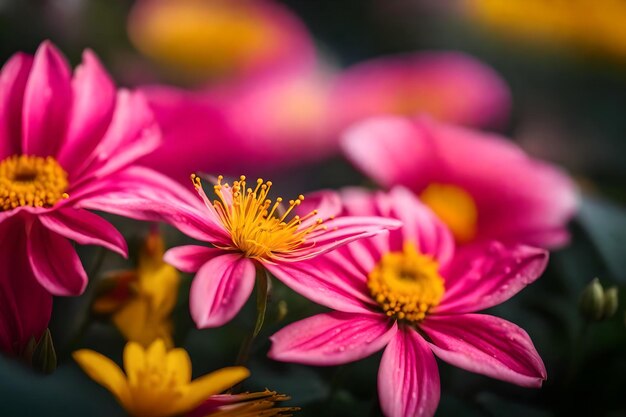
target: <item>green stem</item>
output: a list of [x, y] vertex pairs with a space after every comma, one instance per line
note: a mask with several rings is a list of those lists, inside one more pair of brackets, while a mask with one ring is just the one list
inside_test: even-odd
[[258, 267], [256, 277], [257, 299], [257, 315], [255, 325], [252, 333], [247, 336], [242, 344], [237, 357], [235, 365], [241, 366], [245, 364], [248, 360], [253, 343], [255, 339], [261, 331], [265, 318], [268, 298], [271, 290], [271, 281], [268, 273], [264, 268]]

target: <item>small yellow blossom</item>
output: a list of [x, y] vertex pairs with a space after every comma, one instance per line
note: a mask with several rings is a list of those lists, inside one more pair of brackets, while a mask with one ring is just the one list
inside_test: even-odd
[[102, 314], [112, 314], [112, 321], [127, 340], [136, 342], [146, 347], [158, 338], [163, 339], [167, 347], [173, 347], [171, 313], [176, 303], [180, 277], [175, 268], [163, 262], [164, 245], [163, 240], [158, 233], [153, 232], [147, 238], [141, 250], [137, 270], [123, 271], [110, 278], [113, 288], [94, 302], [93, 308], [94, 312]]
[[168, 351], [162, 339], [158, 339], [145, 349], [137, 343], [129, 342], [125, 347], [123, 357], [124, 371], [110, 359], [94, 351], [85, 349], [74, 352], [73, 357], [89, 377], [109, 390], [128, 413], [136, 417], [168, 417], [182, 414], [193, 410], [210, 397], [226, 390], [249, 376], [249, 371], [243, 367], [226, 367], [191, 381], [191, 361], [185, 349], [178, 348]]

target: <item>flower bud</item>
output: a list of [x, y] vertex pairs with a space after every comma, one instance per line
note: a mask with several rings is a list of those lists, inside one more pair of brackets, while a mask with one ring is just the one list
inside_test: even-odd
[[604, 313], [604, 309], [605, 299], [604, 290], [597, 277], [586, 286], [581, 295], [581, 298], [579, 304], [579, 308], [581, 313], [586, 319], [595, 321], [602, 320]]
[[608, 319], [612, 317], [617, 312], [618, 306], [618, 291], [617, 287], [613, 286], [604, 292], [604, 307], [603, 318]]

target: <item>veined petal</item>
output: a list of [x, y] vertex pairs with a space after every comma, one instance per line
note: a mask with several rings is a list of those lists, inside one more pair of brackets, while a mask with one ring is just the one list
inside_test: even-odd
[[455, 244], [453, 236], [447, 226], [437, 218], [431, 210], [419, 201], [415, 195], [404, 187], [394, 187], [386, 196], [389, 201], [393, 217], [402, 221], [404, 227], [391, 233], [392, 249], [398, 251], [402, 249], [404, 243], [411, 242], [415, 244], [420, 253], [432, 256], [441, 266], [445, 266], [453, 257]]
[[66, 140], [60, 152], [58, 160], [67, 172], [71, 174], [83, 163], [98, 144], [110, 123], [115, 105], [116, 93], [115, 85], [97, 57], [92, 51], [86, 50], [83, 54], [83, 63], [76, 68], [72, 82], [73, 99]]
[[120, 232], [111, 224], [99, 216], [85, 210], [72, 208], [68, 207], [53, 211], [39, 216], [39, 219], [44, 226], [52, 231], [83, 245], [97, 245], [105, 247], [125, 257], [127, 256], [127, 244]]
[[238, 254], [228, 253], [211, 259], [200, 268], [193, 281], [190, 293], [190, 304], [191, 314], [198, 328], [218, 327], [231, 320], [240, 310], [250, 295], [254, 286], [255, 278], [255, 267], [252, 261]]
[[98, 353], [91, 350], [83, 349], [74, 352], [72, 355], [74, 359], [91, 379], [103, 386], [113, 394], [121, 405], [126, 409], [131, 409], [131, 400], [128, 384], [125, 376], [121, 369], [112, 361], [106, 357]]
[[548, 252], [542, 249], [521, 245], [507, 247], [497, 242], [491, 244], [467, 249], [457, 256], [448, 270], [444, 271], [446, 290], [441, 303], [431, 311], [436, 314], [445, 313], [465, 313], [479, 311], [499, 304], [509, 299], [538, 278], [545, 269], [548, 259]]
[[398, 220], [379, 217], [358, 217], [344, 216], [329, 221], [325, 223], [326, 229], [322, 229], [314, 231], [307, 237], [307, 241], [313, 244], [308, 246], [307, 245], [281, 257], [275, 257], [280, 261], [300, 261], [313, 258], [322, 254], [333, 250], [355, 240], [369, 237], [390, 229], [397, 229], [403, 224]]
[[434, 415], [440, 399], [440, 389], [438, 368], [434, 356], [425, 340], [413, 329], [404, 327], [392, 338], [384, 352], [380, 365], [378, 376], [378, 390], [381, 407], [385, 415], [389, 417], [403, 417], [407, 416], [420, 417], [430, 417]]
[[397, 324], [381, 314], [355, 314], [339, 312], [331, 312], [310, 317], [287, 326], [271, 337], [272, 347], [267, 356], [275, 360], [322, 366], [345, 364], [364, 358], [382, 349], [397, 332]]
[[442, 360], [466, 370], [527, 387], [540, 387], [546, 378], [546, 371], [542, 361], [527, 333], [519, 327], [505, 320], [493, 316], [477, 314], [465, 314], [446, 316], [430, 316], [419, 326], [430, 338], [432, 351]]
[[317, 214], [302, 222], [299, 229], [307, 228], [311, 225], [318, 219], [327, 219], [339, 215], [342, 209], [342, 204], [340, 196], [336, 191], [330, 190], [322, 190], [313, 193], [307, 194], [306, 197], [298, 207], [294, 211], [296, 215], [300, 215], [302, 217], [313, 211], [317, 211]]
[[296, 292], [317, 303], [335, 310], [352, 313], [368, 313], [372, 310], [367, 307], [376, 307], [376, 305], [367, 294], [367, 288], [365, 280], [350, 276], [352, 271], [343, 270], [334, 266], [324, 259], [317, 258], [310, 261], [291, 263], [264, 263], [264, 265], [271, 273]]
[[218, 394], [235, 385], [249, 377], [250, 373], [245, 367], [226, 367], [203, 376], [192, 381], [186, 394], [179, 399], [172, 409], [173, 414], [179, 414], [191, 410], [199, 405], [205, 400], [212, 395]]
[[204, 246], [192, 245], [184, 245], [186, 246], [175, 247], [168, 250], [164, 255], [163, 260], [169, 264], [184, 272], [191, 273], [198, 271], [202, 266], [210, 260], [216, 257], [224, 254], [224, 250]]
[[23, 118], [22, 154], [44, 156], [55, 156], [63, 142], [68, 121], [67, 110], [71, 105], [72, 97], [70, 79], [70, 68], [64, 57], [48, 40], [41, 44], [36, 53], [30, 74], [24, 91]]
[[25, 87], [31, 70], [33, 59], [31, 56], [21, 53], [16, 53], [5, 63], [0, 72], [0, 161], [8, 156], [21, 153], [22, 123], [22, 113]]
[[34, 221], [28, 234], [28, 256], [32, 270], [40, 284], [53, 295], [81, 295], [87, 284], [87, 275], [74, 248], [66, 238], [46, 228], [38, 221]]

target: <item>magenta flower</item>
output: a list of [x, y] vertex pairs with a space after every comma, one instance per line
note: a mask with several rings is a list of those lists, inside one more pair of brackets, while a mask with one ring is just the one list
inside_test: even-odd
[[425, 113], [439, 120], [470, 126], [500, 126], [508, 120], [511, 104], [510, 92], [508, 86], [495, 70], [473, 57], [457, 52], [422, 52], [411, 54], [378, 58], [359, 63], [343, 72], [336, 81], [336, 87], [333, 93], [339, 124], [345, 126], [369, 117], [384, 115], [416, 116]]
[[557, 247], [566, 243], [569, 236], [565, 226], [576, 210], [578, 199], [576, 187], [568, 176], [557, 167], [530, 157], [514, 144], [502, 137], [436, 122], [426, 117], [415, 120], [389, 116], [372, 119], [358, 124], [346, 132], [342, 143], [346, 156], [360, 169], [384, 187], [403, 185], [420, 195], [420, 199], [434, 211], [448, 226], [459, 243], [485, 241], [496, 239], [506, 242], [523, 243], [545, 247]]
[[385, 348], [378, 373], [378, 390], [382, 410], [390, 417], [433, 416], [438, 404], [440, 393], [438, 369], [433, 353], [444, 361], [464, 369], [527, 387], [539, 387], [546, 378], [545, 368], [529, 337], [524, 330], [505, 320], [476, 312], [504, 302], [538, 277], [545, 268], [548, 256], [546, 251], [522, 245], [509, 246], [494, 242], [480, 249], [475, 246], [455, 255], [454, 239], [448, 229], [405, 188], [395, 188], [388, 193], [371, 194], [354, 188], [343, 193], [347, 215], [383, 215], [402, 220], [404, 226], [400, 229], [359, 241], [310, 262], [299, 264], [299, 273], [279, 276], [286, 284], [309, 299], [335, 311], [314, 316], [289, 325], [273, 335], [269, 356], [276, 360], [313, 365], [337, 365], [359, 360]]
[[331, 217], [339, 210], [338, 197], [333, 193], [324, 194], [313, 199], [316, 209], [303, 216], [296, 215], [288, 219], [294, 209], [300, 212], [313, 206], [307, 201], [303, 205], [304, 195], [290, 201], [288, 207], [282, 207], [282, 198], [277, 198], [273, 204], [267, 197], [273, 183], [258, 179], [253, 188], [249, 188], [244, 176], [230, 186], [219, 177], [213, 188], [218, 199], [211, 201], [202, 188], [199, 177], [193, 176], [196, 188], [205, 205], [203, 212], [177, 207], [171, 215], [179, 219], [179, 225], [186, 223], [187, 227], [181, 230], [193, 238], [210, 243], [213, 247], [190, 245], [173, 248], [165, 253], [164, 260], [185, 272], [196, 272], [190, 295], [191, 314], [198, 328], [222, 326], [236, 315], [250, 295], [254, 286], [256, 268], [265, 268], [278, 277], [296, 275], [301, 261], [309, 260], [357, 239], [374, 235], [386, 229], [399, 227], [400, 223], [396, 220], [377, 217]]
[[[130, 166], [134, 161], [159, 146], [160, 132], [142, 95], [128, 90], [117, 90], [92, 51], [84, 52], [82, 65], [77, 68], [73, 76], [65, 59], [50, 42], [43, 42], [33, 57], [20, 53], [13, 56], [3, 67], [0, 76], [0, 227], [0, 239], [3, 249], [9, 244], [11, 267], [5, 270], [0, 278], [13, 288], [15, 307], [26, 297], [30, 297], [28, 305], [33, 309], [24, 320], [41, 320], [35, 328], [45, 328], [51, 304], [32, 283], [31, 276], [51, 295], [78, 295], [86, 288], [87, 276], [71, 242], [102, 246], [125, 256], [128, 250], [122, 236], [110, 223], [88, 210], [97, 210], [140, 219], [158, 219], [158, 201], [184, 198], [191, 193], [167, 178], [149, 169]], [[31, 325], [23, 327], [24, 337], [31, 333]]]

